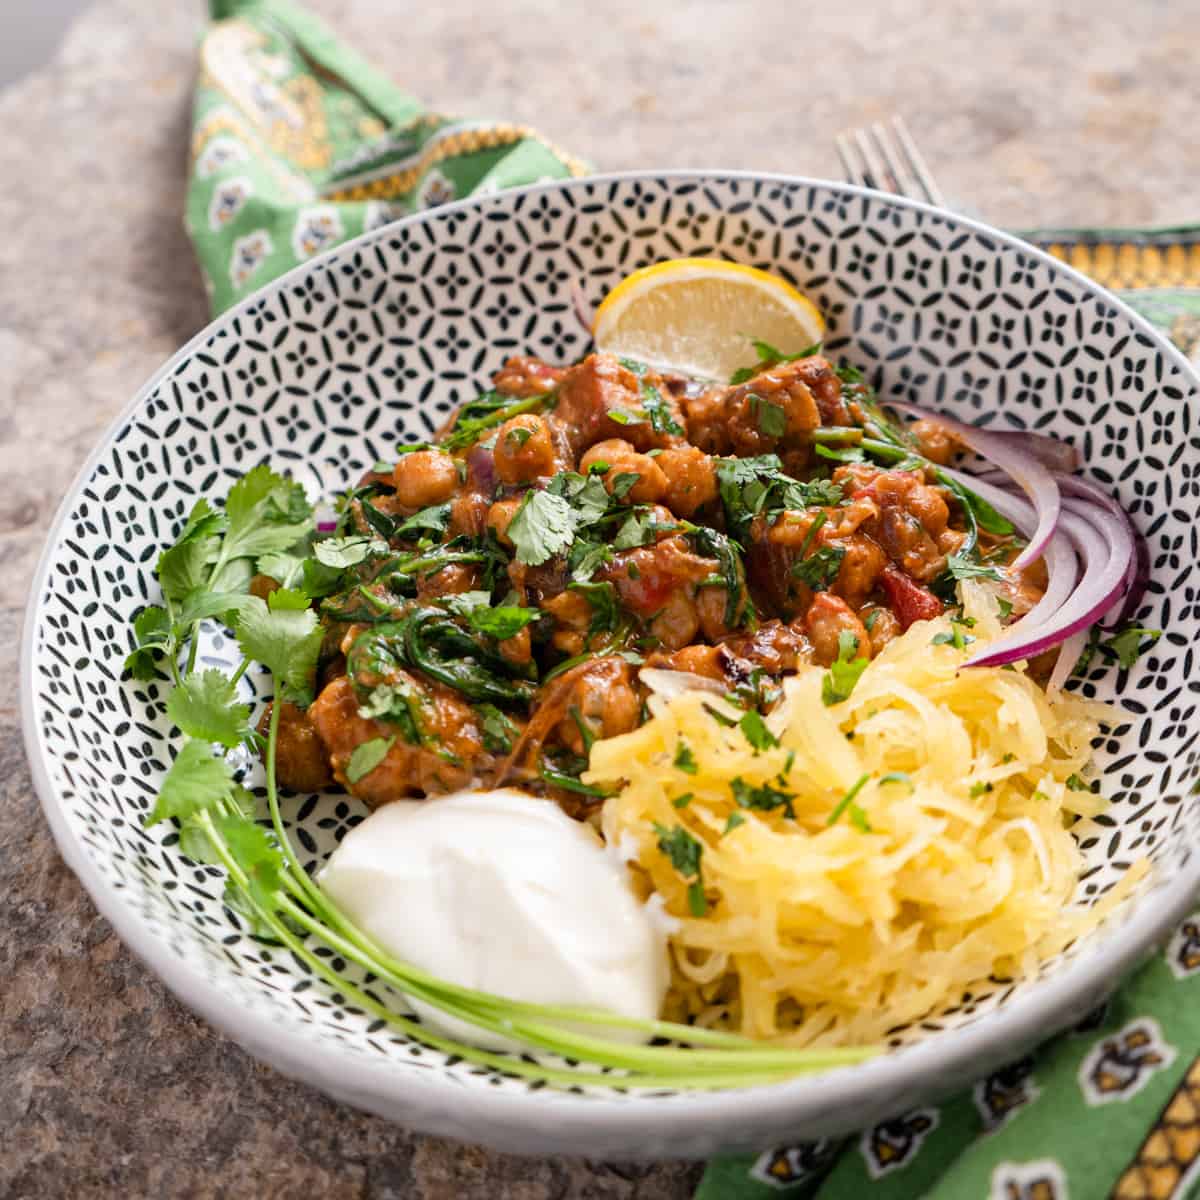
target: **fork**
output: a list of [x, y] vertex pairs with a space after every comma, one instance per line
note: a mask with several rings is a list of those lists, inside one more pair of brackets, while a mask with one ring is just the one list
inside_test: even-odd
[[917, 200], [921, 200], [938, 207], [946, 207], [945, 199], [901, 117], [896, 116], [885, 122], [876, 122], [870, 126], [838, 133], [835, 138], [837, 151], [849, 182]]

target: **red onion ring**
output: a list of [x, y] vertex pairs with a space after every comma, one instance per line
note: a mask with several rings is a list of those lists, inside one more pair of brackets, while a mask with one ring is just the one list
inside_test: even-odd
[[1029, 496], [1037, 513], [1037, 525], [1029, 536], [1028, 544], [1012, 565], [1017, 570], [1039, 558], [1053, 535], [1061, 509], [1061, 497], [1055, 479], [1039, 459], [1025, 447], [1013, 445], [1009, 440], [990, 431], [977, 428], [942, 414], [936, 414], [912, 404], [887, 401], [887, 406], [902, 414], [942, 425], [959, 440], [1008, 475]]
[[1015, 446], [1025, 449], [1052, 472], [1070, 475], [1082, 465], [1080, 452], [1076, 446], [1052, 436], [1031, 431], [1003, 430], [989, 430], [990, 435], [1000, 438]]
[[[1024, 631], [1035, 628], [1060, 608], [1074, 590], [1079, 579], [1079, 565], [1077, 555], [1064, 537], [1053, 537], [1047, 545], [1043, 557], [1047, 572], [1047, 586], [1042, 597], [1032, 609], [1020, 619], [1020, 626]], [[945, 474], [972, 489], [1023, 532], [1036, 526], [1036, 515], [1031, 505], [1022, 498], [973, 476], [948, 468], [941, 468]]]
[[574, 278], [570, 281], [569, 290], [573, 312], [578, 322], [590, 341], [594, 322], [594, 310], [587, 300], [580, 282], [578, 278]]
[[1031, 658], [1065, 641], [1077, 632], [1085, 632], [1121, 598], [1126, 585], [1129, 562], [1135, 553], [1133, 541], [1124, 522], [1105, 509], [1090, 508], [1061, 513], [1060, 520], [1065, 532], [1074, 544], [1085, 566], [1083, 577], [1065, 603], [1055, 612], [1032, 628], [1019, 622], [1012, 633], [987, 646], [964, 665], [970, 666], [999, 666]]

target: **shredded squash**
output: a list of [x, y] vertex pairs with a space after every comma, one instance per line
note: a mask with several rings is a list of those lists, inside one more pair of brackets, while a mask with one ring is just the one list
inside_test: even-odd
[[[594, 745], [586, 782], [621, 785], [602, 812], [605, 837], [633, 861], [648, 894], [657, 893], [672, 921], [673, 988], [667, 1015], [736, 1029], [750, 1036], [804, 1046], [877, 1042], [892, 1029], [959, 1001], [981, 979], [1020, 976], [1101, 919], [1103, 907], [1073, 904], [1083, 860], [1070, 825], [1099, 813], [1104, 801], [1078, 781], [1110, 708], [1068, 692], [1051, 698], [1023, 669], [958, 668], [972, 650], [1001, 632], [995, 602], [981, 586], [960, 584], [968, 650], [936, 636], [955, 632], [949, 616], [913, 625], [867, 666], [847, 700], [827, 706], [822, 699], [823, 668], [808, 666], [785, 682], [783, 699], [766, 722], [778, 745], [759, 735], [757, 750], [735, 721], [741, 713], [704, 691], [651, 700], [651, 718], [636, 731]], [[668, 850], [682, 838], [700, 858], [676, 862]]]

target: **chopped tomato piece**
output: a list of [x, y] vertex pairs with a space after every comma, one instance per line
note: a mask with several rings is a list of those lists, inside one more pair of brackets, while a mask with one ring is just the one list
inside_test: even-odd
[[943, 614], [944, 607], [941, 601], [928, 589], [914, 580], [894, 564], [889, 563], [879, 577], [879, 582], [905, 631], [916, 621], [933, 619]]

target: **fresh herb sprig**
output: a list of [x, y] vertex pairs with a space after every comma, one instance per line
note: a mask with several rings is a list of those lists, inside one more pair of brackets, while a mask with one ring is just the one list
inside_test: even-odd
[[[138, 669], [152, 671], [163, 654], [182, 652], [179, 630], [189, 634], [207, 615], [231, 620], [245, 659], [232, 675], [211, 669], [193, 675], [192, 654], [183, 670], [172, 660], [179, 686], [168, 696], [168, 711], [186, 738], [166, 774], [146, 825], [172, 820], [180, 826], [180, 845], [190, 857], [225, 869], [227, 904], [258, 936], [277, 943], [352, 1005], [419, 1043], [499, 1073], [566, 1088], [584, 1085], [710, 1089], [773, 1083], [798, 1074], [859, 1062], [877, 1052], [872, 1048], [797, 1051], [765, 1046], [735, 1034], [655, 1020], [643, 1021], [589, 1008], [526, 1003], [456, 985], [395, 958], [357, 928], [303, 870], [282, 822], [276, 768], [282, 710], [278, 702], [271, 707], [264, 756], [270, 829], [254, 819], [253, 796], [239, 783], [227, 750], [257, 737], [249, 723], [250, 708], [238, 696], [237, 682], [253, 660], [273, 674], [276, 695], [304, 705], [311, 697], [322, 630], [308, 597], [299, 590], [277, 589], [267, 601], [231, 590], [237, 602], [184, 603], [199, 588], [235, 577], [248, 585], [250, 565], [259, 554], [289, 550], [300, 536], [299, 504], [267, 514], [264, 496], [248, 507], [249, 490], [226, 506], [227, 519], [211, 508], [200, 510], [184, 531], [191, 540], [237, 535], [227, 551], [214, 542], [176, 558], [196, 555], [187, 590], [175, 589], [160, 618], [143, 620], [135, 653]], [[532, 1048], [605, 1069], [563, 1069], [511, 1055], [486, 1051], [430, 1031], [344, 975], [320, 946], [365, 970], [391, 989], [483, 1030], [512, 1037]], [[580, 1031], [580, 1026], [634, 1031], [646, 1037], [686, 1042], [688, 1046], [638, 1045]], [[388, 754], [392, 739], [380, 737], [358, 747], [357, 773], [366, 774]], [[493, 737], [508, 743], [517, 730], [493, 704], [479, 706]], [[454, 615], [442, 608], [439, 620], [452, 621]], [[255, 532], [258, 521], [275, 529]], [[246, 515], [259, 503], [258, 517]]]

